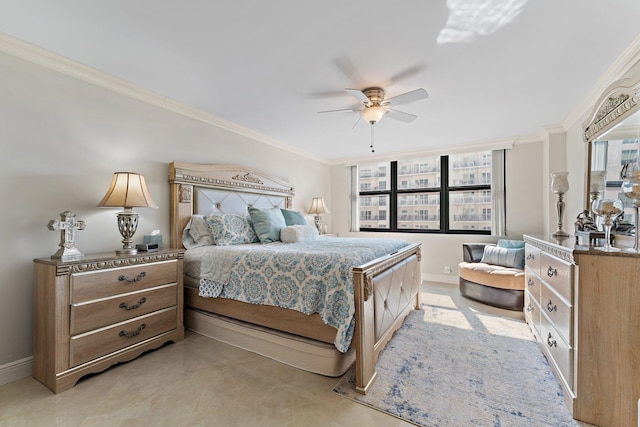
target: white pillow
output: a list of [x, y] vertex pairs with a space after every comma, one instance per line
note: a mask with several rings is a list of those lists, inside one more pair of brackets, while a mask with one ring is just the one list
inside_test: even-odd
[[280, 238], [282, 242], [287, 243], [291, 243], [304, 242], [314, 240], [318, 237], [318, 231], [315, 226], [307, 225], [294, 225], [285, 227], [280, 230]]
[[215, 244], [213, 237], [210, 232], [207, 224], [204, 219], [204, 215], [193, 215], [184, 229], [182, 238], [183, 244], [186, 249], [190, 249], [201, 246], [211, 245]]

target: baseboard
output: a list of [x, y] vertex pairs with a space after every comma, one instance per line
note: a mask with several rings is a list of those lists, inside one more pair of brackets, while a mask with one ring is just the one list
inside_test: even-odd
[[26, 358], [19, 360], [0, 366], [0, 386], [25, 378], [32, 376], [33, 357], [31, 356]]
[[458, 284], [458, 278], [457, 274], [422, 274], [423, 281], [443, 283], [452, 284]]

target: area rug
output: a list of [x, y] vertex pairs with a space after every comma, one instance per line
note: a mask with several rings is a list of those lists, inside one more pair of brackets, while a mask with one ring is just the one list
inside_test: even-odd
[[483, 314], [464, 308], [424, 305], [422, 310], [412, 312], [381, 354], [377, 365], [378, 377], [368, 395], [361, 395], [354, 390], [354, 370], [349, 371], [333, 389], [336, 393], [420, 426], [577, 426], [563, 402], [562, 390], [553, 375], [545, 357], [541, 353], [528, 326], [522, 321]]

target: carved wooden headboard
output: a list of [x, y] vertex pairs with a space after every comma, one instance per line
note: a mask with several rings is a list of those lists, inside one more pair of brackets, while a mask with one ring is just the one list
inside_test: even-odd
[[170, 189], [170, 243], [172, 248], [182, 248], [182, 232], [192, 215], [197, 214], [227, 213], [234, 214], [245, 214], [248, 207], [267, 208], [273, 207], [290, 208], [295, 191], [293, 186], [282, 180], [273, 177], [263, 172], [234, 165], [213, 165], [185, 163], [173, 161], [170, 165], [169, 177]]

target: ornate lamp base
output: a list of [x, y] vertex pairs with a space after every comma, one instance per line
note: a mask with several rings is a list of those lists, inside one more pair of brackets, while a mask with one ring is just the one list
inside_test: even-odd
[[117, 214], [118, 222], [118, 227], [120, 232], [124, 239], [122, 240], [124, 248], [115, 250], [116, 254], [133, 255], [137, 254], [138, 250], [133, 243], [133, 237], [137, 229], [139, 214], [135, 212], [130, 208], [125, 208], [125, 212], [121, 212]]
[[553, 237], [558, 238], [565, 238], [569, 236], [568, 232], [563, 231], [563, 220], [565, 204], [564, 205], [563, 197], [564, 193], [558, 191], [557, 196], [556, 208], [558, 219], [558, 228], [556, 232], [552, 234]]
[[314, 223], [316, 227], [318, 230], [319, 234], [322, 234], [322, 219], [320, 215], [315, 215], [314, 218]]
[[569, 234], [566, 232], [560, 229], [551, 235], [556, 238], [565, 237], [569, 237]]

